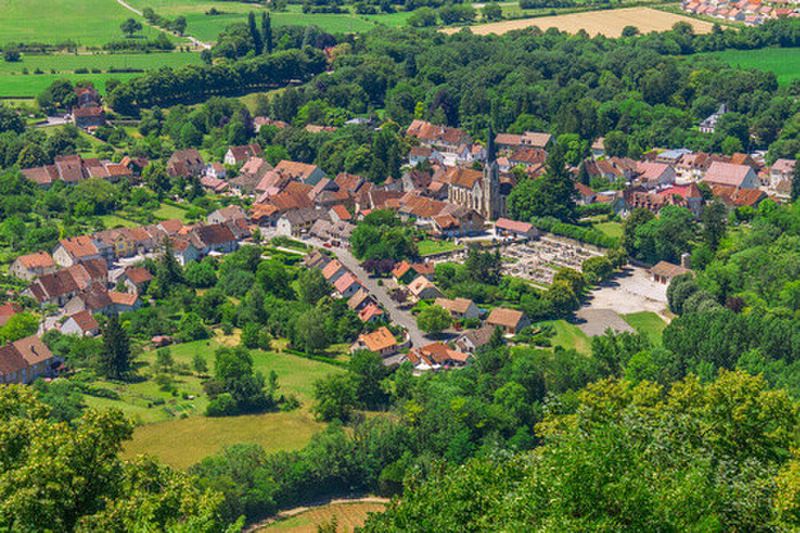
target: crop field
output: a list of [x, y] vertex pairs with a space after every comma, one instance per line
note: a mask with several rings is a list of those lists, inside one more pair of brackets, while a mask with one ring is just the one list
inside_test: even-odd
[[[100, 46], [114, 40], [122, 39], [123, 35], [119, 27], [122, 22], [131, 17], [144, 21], [141, 17], [137, 17], [114, 0], [0, 0], [0, 45], [12, 42], [33, 42], [53, 44], [70, 40], [82, 46]], [[160, 31], [145, 25], [140, 35], [153, 38]]]
[[337, 531], [344, 532], [351, 532], [364, 524], [369, 513], [379, 513], [385, 510], [385, 504], [377, 502], [360, 502], [356, 503], [332, 503], [325, 505], [311, 508], [294, 516], [276, 522], [264, 528], [257, 530], [263, 533], [271, 532], [296, 533], [315, 533], [320, 526], [331, 523], [335, 516], [337, 524]]
[[[107, 72], [112, 69], [136, 69], [147, 70], [167, 66], [175, 67], [183, 65], [201, 63], [200, 55], [196, 53], [177, 53], [72, 55], [74, 54], [36, 55], [24, 54], [20, 62], [0, 62], [0, 98], [28, 98], [35, 97], [54, 81], [60, 79], [68, 79], [74, 82], [83, 80], [92, 82], [100, 92], [105, 92], [105, 82], [110, 79], [126, 80], [142, 74], [134, 72]], [[101, 69], [102, 73], [93, 72]], [[75, 72], [85, 70], [90, 72]]]
[[734, 67], [746, 69], [757, 69], [770, 72], [774, 72], [780, 85], [787, 85], [795, 80], [800, 79], [800, 48], [766, 48], [757, 50], [728, 50], [703, 54], [698, 57], [717, 58]]
[[[471, 26], [469, 30], [478, 35], [499, 34], [535, 26], [543, 30], [554, 28], [570, 33], [576, 33], [582, 29], [592, 36], [600, 34], [610, 37], [619, 37], [626, 26], [636, 26], [641, 33], [669, 30], [676, 22], [686, 22], [692, 25], [696, 33], [707, 33], [711, 31], [712, 24], [673, 13], [669, 13], [645, 7], [628, 8], [587, 12], [498, 22]], [[449, 34], [457, 32], [461, 28], [449, 28], [442, 31]]]

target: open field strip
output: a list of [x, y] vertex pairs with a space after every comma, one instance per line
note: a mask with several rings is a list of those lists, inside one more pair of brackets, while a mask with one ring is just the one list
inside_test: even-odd
[[[471, 32], [478, 35], [499, 34], [535, 26], [543, 30], [554, 28], [570, 33], [576, 33], [582, 29], [592, 36], [600, 34], [610, 37], [620, 37], [625, 26], [636, 26], [641, 33], [669, 30], [676, 22], [688, 22], [696, 33], [710, 33], [713, 24], [672, 13], [669, 13], [646, 7], [633, 7], [620, 9], [596, 11], [505, 21], [469, 26]], [[448, 28], [441, 31], [450, 34], [458, 32], [462, 28]]]

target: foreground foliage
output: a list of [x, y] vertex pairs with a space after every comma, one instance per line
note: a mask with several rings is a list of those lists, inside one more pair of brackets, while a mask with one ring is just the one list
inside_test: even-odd
[[394, 504], [387, 513], [371, 518], [365, 531], [444, 531], [529, 530], [566, 531], [604, 530], [611, 531], [750, 531], [798, 527], [798, 459], [790, 450], [797, 445], [798, 408], [784, 391], [770, 391], [764, 379], [740, 373], [722, 373], [717, 381], [704, 385], [692, 376], [666, 390], [654, 384], [607, 380], [591, 385], [579, 395], [580, 405], [573, 415], [550, 415], [537, 428], [544, 444], [533, 452], [514, 456], [500, 453], [477, 459], [454, 471], [441, 470], [421, 485], [411, 477], [402, 501]]
[[171, 470], [149, 459], [124, 462], [119, 457], [123, 441], [130, 437], [133, 426], [117, 411], [100, 412], [89, 410], [71, 424], [48, 419], [50, 408], [36, 399], [33, 389], [11, 385], [0, 388], [0, 529], [18, 531], [156, 531], [217, 532], [225, 529], [221, 512], [221, 496], [211, 490], [199, 489], [191, 478]]

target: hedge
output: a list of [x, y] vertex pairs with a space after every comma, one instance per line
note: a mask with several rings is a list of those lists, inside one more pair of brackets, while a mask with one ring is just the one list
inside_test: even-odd
[[604, 248], [614, 248], [619, 246], [620, 242], [620, 238], [611, 237], [594, 228], [570, 224], [562, 222], [552, 217], [534, 217], [530, 222], [537, 228], [543, 231], [566, 237], [589, 244]]

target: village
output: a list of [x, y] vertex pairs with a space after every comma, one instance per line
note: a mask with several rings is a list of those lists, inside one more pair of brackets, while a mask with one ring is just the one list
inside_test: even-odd
[[[166, 161], [169, 176], [196, 180], [210, 193], [231, 199], [230, 205], [214, 212], [194, 225], [171, 219], [147, 226], [111, 229], [61, 240], [56, 248], [18, 257], [8, 271], [30, 285], [22, 294], [37, 301], [44, 314], [39, 334], [55, 328], [65, 334], [98, 335], [99, 327], [95, 314], [119, 314], [148, 304], [142, 297], [153, 275], [141, 263], [168, 250], [181, 265], [278, 237], [298, 240], [315, 248], [304, 259], [306, 267], [319, 269], [337, 297], [342, 298], [369, 328], [352, 347], [380, 353], [389, 365], [408, 360], [420, 371], [461, 366], [500, 327], [509, 340], [531, 322], [521, 311], [507, 308], [480, 309], [469, 299], [448, 300], [435, 284], [434, 266], [442, 261], [463, 262], [469, 245], [492, 246], [502, 251], [505, 274], [546, 289], [560, 269], [580, 271], [584, 260], [604, 255], [604, 249], [542, 232], [528, 222], [507, 219], [507, 197], [520, 179], [536, 179], [545, 172], [548, 151], [556, 140], [546, 132], [494, 133], [486, 144], [474, 142], [465, 131], [415, 119], [404, 134], [412, 143], [402, 178], [373, 183], [360, 176], [344, 173], [329, 177], [316, 165], [286, 160], [270, 166], [257, 144], [230, 147], [222, 161], [206, 161], [197, 149], [179, 149]], [[578, 205], [600, 205], [614, 216], [624, 217], [638, 207], [657, 214], [665, 206], [681, 206], [699, 218], [706, 203], [714, 197], [731, 209], [755, 208], [766, 198], [783, 203], [789, 196], [795, 162], [782, 158], [767, 166], [761, 154], [707, 154], [682, 149], [652, 150], [639, 160], [606, 155], [603, 137], [591, 144], [591, 156], [572, 169]], [[452, 250], [411, 263], [401, 260], [392, 267], [392, 288], [374, 281], [347, 249], [350, 236], [363, 217], [380, 210], [390, 210], [433, 240], [453, 243]], [[138, 183], [147, 159], [126, 157], [116, 163], [77, 156], [57, 156], [53, 165], [23, 169], [24, 176], [44, 189], [59, 181], [73, 184], [91, 178]], [[425, 300], [448, 310], [454, 320], [477, 319], [481, 327], [447, 337], [447, 343], [421, 334], [408, 308]], [[43, 372], [54, 372], [60, 362], [52, 359], [50, 366], [30, 362], [14, 353], [3, 367], [4, 382], [31, 381]], [[688, 271], [690, 264], [657, 264], [649, 272], [654, 294], [674, 277]], [[700, 125], [711, 133], [724, 107]], [[265, 117], [255, 117], [255, 126], [288, 126]], [[78, 100], [92, 108], [94, 92], [82, 90]], [[589, 187], [598, 182], [610, 184], [606, 191]], [[667, 304], [664, 294], [655, 297], [661, 310]], [[604, 328], [593, 325], [588, 329], [598, 335]], [[615, 320], [600, 320], [613, 329]], [[227, 176], [228, 169], [236, 169], [235, 177]]]

